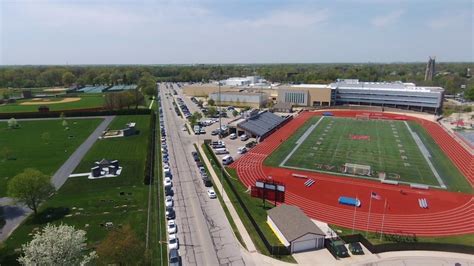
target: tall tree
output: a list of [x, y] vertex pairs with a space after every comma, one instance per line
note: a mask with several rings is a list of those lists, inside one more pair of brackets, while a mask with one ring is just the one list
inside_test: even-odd
[[58, 265], [62, 266], [77, 265], [86, 265], [91, 263], [91, 262], [98, 257], [94, 251], [87, 253], [86, 238], [86, 232], [83, 230], [76, 230], [73, 226], [63, 225], [56, 226], [47, 224], [41, 232], [37, 232], [29, 243], [22, 245], [22, 255], [18, 258], [18, 262], [23, 265]]
[[68, 86], [72, 85], [76, 80], [76, 78], [74, 74], [68, 71], [66, 72], [64, 72], [62, 76], [62, 81], [63, 85]]
[[38, 170], [32, 168], [28, 168], [21, 173], [12, 178], [8, 183], [7, 193], [9, 197], [16, 199], [18, 201], [23, 203], [33, 210], [35, 215], [37, 214], [38, 208], [41, 202], [48, 198], [55, 190], [53, 186], [50, 182], [50, 176], [44, 174]]

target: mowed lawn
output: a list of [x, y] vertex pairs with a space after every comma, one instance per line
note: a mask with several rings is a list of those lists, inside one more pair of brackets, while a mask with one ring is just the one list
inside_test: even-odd
[[[76, 96], [82, 98], [78, 101], [63, 103], [45, 104], [39, 101], [37, 104], [31, 105], [23, 105], [20, 103], [27, 102], [31, 102], [31, 99], [17, 101], [16, 103], [0, 105], [0, 113], [6, 113], [29, 112], [38, 112], [38, 107], [44, 105], [49, 107], [50, 111], [71, 110], [77, 109], [94, 108], [104, 107], [104, 96], [101, 94], [81, 94], [81, 95]], [[57, 98], [46, 98], [52, 101], [60, 101], [65, 98], [77, 98], [74, 96], [70, 96], [64, 95], [64, 98], [59, 97]]]
[[99, 243], [106, 235], [108, 231], [104, 224], [111, 222], [116, 226], [130, 224], [137, 234], [138, 239], [145, 240], [147, 216], [148, 187], [143, 184], [144, 172], [149, 130], [150, 116], [145, 115], [141, 116], [117, 116], [109, 128], [120, 129], [124, 127], [126, 123], [132, 121], [137, 123], [137, 129], [141, 132], [137, 135], [128, 137], [98, 140], [87, 154], [74, 173], [88, 172], [92, 166], [94, 162], [103, 158], [119, 160], [120, 164], [124, 169], [119, 177], [91, 180], [86, 177], [78, 177], [70, 178], [60, 190], [47, 202], [41, 208], [41, 214], [37, 218], [31, 217], [22, 225], [18, 228], [6, 242], [6, 247], [0, 251], [0, 265], [2, 260], [7, 264], [13, 261], [18, 254], [14, 254], [14, 249], [19, 247], [31, 238], [30, 234], [34, 228], [39, 228], [50, 222], [56, 224], [65, 223], [86, 231], [89, 244], [93, 246]]
[[36, 168], [44, 173], [52, 176], [55, 172], [67, 159], [85, 140], [96, 128], [103, 119], [67, 119], [69, 130], [65, 130], [61, 120], [45, 120], [27, 121], [17, 120], [20, 126], [20, 129], [8, 129], [8, 122], [0, 122], [0, 198], [6, 195], [7, 184], [8, 180], [24, 170], [26, 168]]
[[[349, 163], [369, 165], [374, 173], [373, 178], [377, 178], [376, 172], [386, 172], [386, 178], [391, 180], [439, 186], [438, 182], [407, 127], [403, 121], [371, 120], [360, 120], [345, 118], [325, 117], [287, 161], [284, 166], [327, 172], [342, 173], [344, 164]], [[465, 191], [469, 186], [463, 187], [466, 183], [464, 178], [424, 130], [423, 128], [414, 122], [407, 122], [411, 129], [419, 134], [425, 146], [432, 155], [431, 161], [447, 186], [453, 190]], [[307, 130], [310, 126], [315, 124], [322, 117], [313, 117], [298, 130], [265, 161], [266, 165], [278, 166], [294, 148], [298, 140]]]

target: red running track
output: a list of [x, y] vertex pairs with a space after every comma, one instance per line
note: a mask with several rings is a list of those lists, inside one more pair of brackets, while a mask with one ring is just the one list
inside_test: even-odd
[[[415, 234], [421, 236], [442, 236], [474, 233], [474, 199], [472, 194], [457, 193], [434, 189], [430, 190], [412, 189], [408, 186], [402, 185], [394, 186], [373, 181], [291, 169], [264, 166], [263, 161], [270, 154], [286, 139], [312, 116], [321, 114], [322, 112], [303, 112], [235, 162], [230, 166], [236, 169], [240, 179], [247, 186], [254, 185], [256, 179], [270, 177], [286, 184], [286, 198], [285, 203], [299, 206], [310, 217], [321, 221], [346, 227], [378, 232], [382, 230], [387, 233], [398, 234]], [[369, 114], [374, 117], [417, 121], [426, 129], [436, 142], [465, 176], [472, 186], [474, 184], [473, 159], [469, 153], [436, 123], [418, 118], [396, 114], [361, 111], [331, 111], [335, 116], [352, 117], [362, 114]], [[356, 197], [361, 200], [362, 206], [355, 211], [355, 208], [338, 204], [338, 199], [340, 195]], [[304, 186], [305, 179], [293, 177], [293, 173], [305, 175], [315, 180], [315, 184], [309, 188]], [[382, 196], [381, 200], [372, 200], [371, 209], [369, 218], [370, 192], [375, 192]], [[429, 204], [429, 209], [423, 209], [418, 206], [418, 198], [426, 198]], [[387, 199], [387, 208], [383, 207]]]

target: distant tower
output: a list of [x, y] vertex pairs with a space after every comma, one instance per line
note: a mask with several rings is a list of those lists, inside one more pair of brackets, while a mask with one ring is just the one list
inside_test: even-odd
[[430, 56], [426, 67], [425, 74], [425, 81], [429, 80], [430, 81], [432, 80], [434, 75], [435, 75], [435, 57], [431, 58]]

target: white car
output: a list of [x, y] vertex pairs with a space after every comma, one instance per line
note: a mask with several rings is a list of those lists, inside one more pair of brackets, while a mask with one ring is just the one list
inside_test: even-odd
[[174, 220], [169, 220], [168, 223], [168, 227], [167, 229], [169, 234], [175, 234], [177, 231], [177, 226]]
[[165, 173], [170, 172], [170, 168], [169, 165], [165, 164], [163, 166], [163, 172]]
[[208, 189], [207, 192], [208, 195], [210, 199], [214, 199], [216, 198], [216, 194], [214, 190], [211, 188], [212, 189]]
[[238, 153], [239, 154], [243, 154], [247, 152], [248, 151], [246, 147], [245, 146], [243, 147], [238, 148], [237, 154]]
[[167, 187], [172, 186], [172, 182], [170, 178], [168, 177], [167, 176], [164, 180], [164, 186]]
[[174, 233], [175, 234], [170, 234], [169, 237], [168, 245], [170, 250], [174, 249], [178, 249], [179, 248], [177, 235]]
[[229, 135], [229, 139], [233, 140], [237, 138], [237, 134], [233, 133]]
[[165, 206], [168, 207], [173, 207], [173, 198], [171, 196], [167, 196], [165, 200]]

